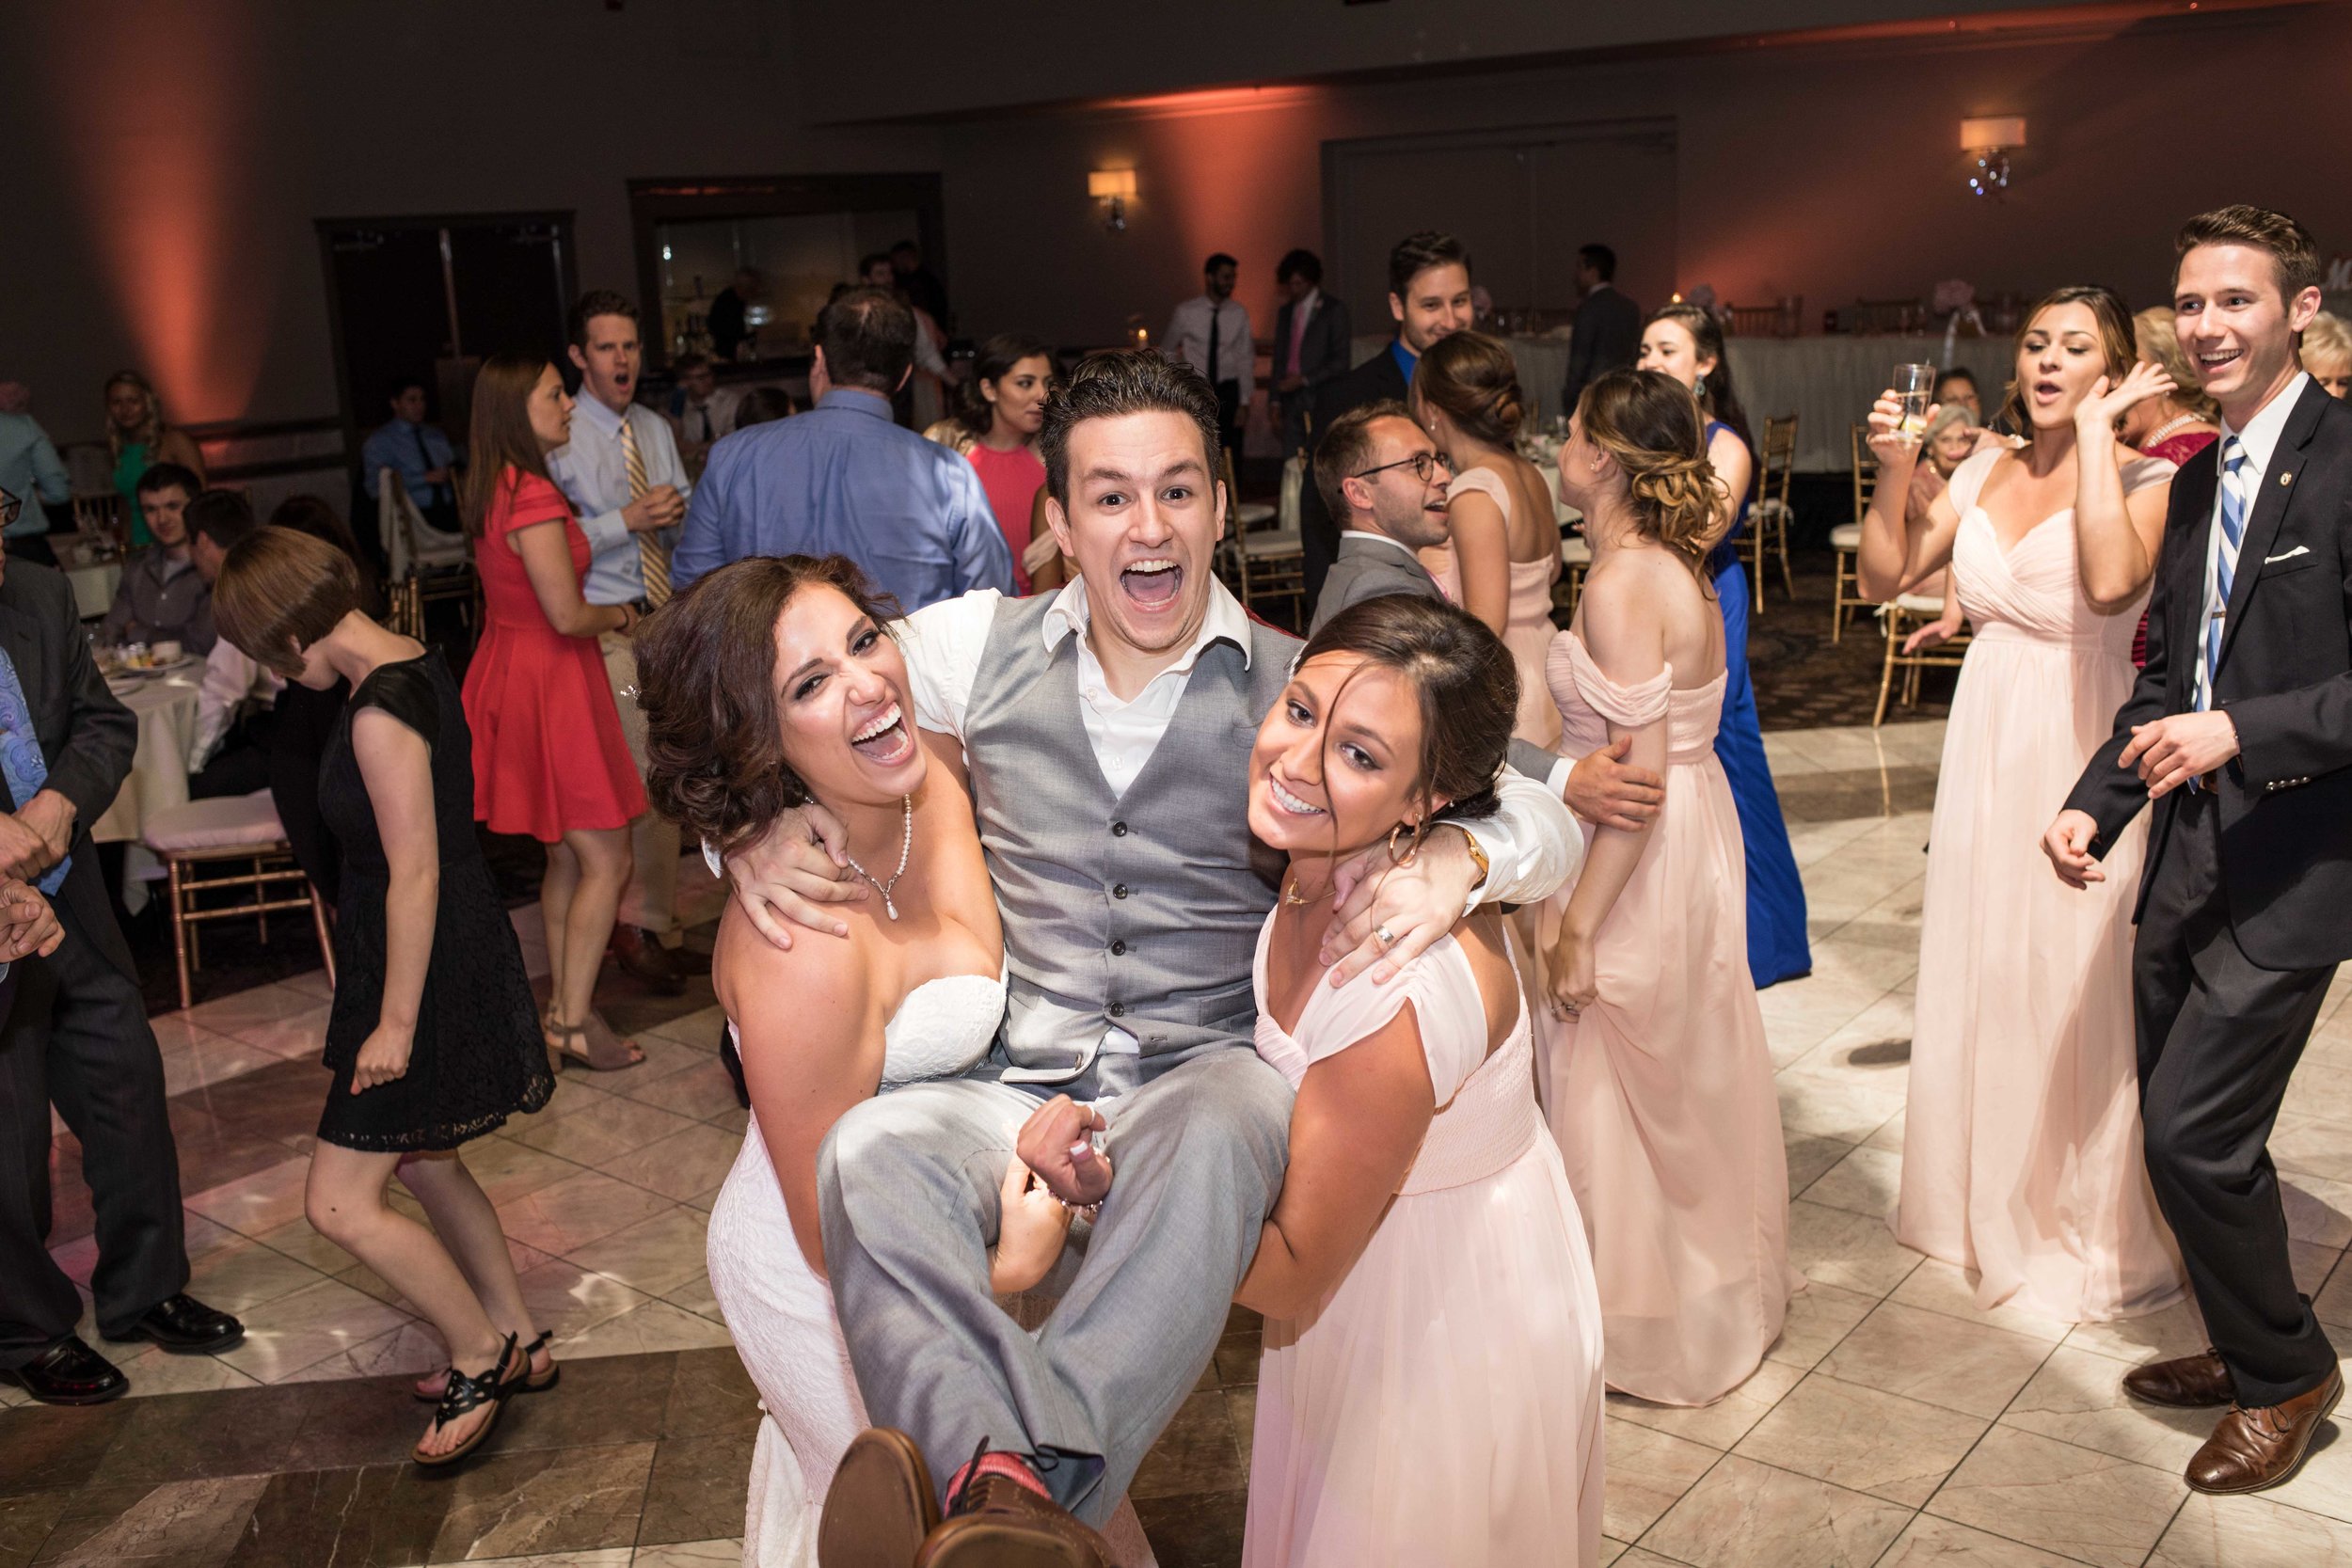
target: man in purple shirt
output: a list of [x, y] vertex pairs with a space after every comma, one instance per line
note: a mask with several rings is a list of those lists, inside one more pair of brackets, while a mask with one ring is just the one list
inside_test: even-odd
[[916, 325], [911, 309], [886, 291], [859, 287], [842, 293], [822, 313], [811, 381], [818, 404], [806, 414], [733, 433], [714, 445], [703, 480], [695, 488], [671, 567], [677, 592], [724, 563], [753, 556], [843, 554], [857, 562], [872, 581], [909, 612], [979, 587], [1013, 593], [1012, 558], [975, 470], [963, 456], [893, 423], [889, 400], [910, 372]]

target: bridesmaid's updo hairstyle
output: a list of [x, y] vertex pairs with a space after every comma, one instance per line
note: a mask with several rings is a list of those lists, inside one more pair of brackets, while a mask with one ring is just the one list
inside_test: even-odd
[[1495, 338], [1466, 330], [1439, 340], [1422, 353], [1416, 367], [1411, 392], [1422, 404], [1443, 412], [1465, 435], [1486, 445], [1507, 448], [1516, 436], [1526, 414], [1525, 400], [1517, 377], [1516, 363], [1506, 346]]
[[1670, 551], [1704, 579], [1706, 544], [1721, 498], [1714, 468], [1707, 456], [1702, 412], [1692, 393], [1671, 376], [1656, 371], [1616, 370], [1586, 387], [1578, 404], [1578, 420], [1584, 437], [1612, 455], [1625, 476], [1637, 532]]
[[1418, 776], [1412, 792], [1425, 803], [1444, 795], [1452, 803], [1423, 819], [1427, 823], [1488, 817], [1500, 807], [1496, 788], [1518, 717], [1518, 679], [1516, 664], [1500, 638], [1476, 617], [1450, 603], [1409, 595], [1386, 595], [1361, 601], [1334, 616], [1300, 651], [1298, 666], [1334, 653], [1359, 656], [1368, 667], [1396, 672], [1417, 691], [1423, 729]]
[[652, 807], [724, 855], [762, 833], [783, 813], [809, 802], [810, 791], [785, 756], [776, 693], [776, 625], [790, 601], [803, 590], [837, 593], [887, 629], [899, 611], [895, 602], [870, 586], [858, 566], [845, 556], [747, 558], [709, 573], [646, 619], [635, 638], [639, 707], [646, 724], [646, 787]]
[[358, 570], [352, 559], [324, 541], [288, 528], [272, 526], [254, 529], [226, 552], [211, 595], [216, 631], [245, 655], [287, 680], [298, 678], [304, 667], [302, 652], [329, 635], [345, 616], [360, 609]]

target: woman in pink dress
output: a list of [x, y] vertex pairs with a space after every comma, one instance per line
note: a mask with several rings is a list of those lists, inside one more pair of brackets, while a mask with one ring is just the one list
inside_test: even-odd
[[1484, 626], [1454, 607], [1401, 595], [1364, 601], [1337, 616], [1307, 644], [1290, 685], [1261, 727], [1250, 763], [1248, 821], [1260, 839], [1289, 856], [1282, 895], [1262, 931], [1256, 963], [1259, 1053], [1295, 1085], [1288, 1176], [1236, 1299], [1265, 1314], [1243, 1560], [1247, 1568], [1593, 1568], [1600, 1547], [1603, 1454], [1599, 1317], [1591, 1258], [1567, 1180], [1532, 1094], [1529, 1018], [1500, 919], [1470, 916], [1386, 984], [1366, 974], [1334, 989], [1317, 954], [1337, 863], [1386, 839], [1406, 859], [1424, 834], [1490, 811], [1515, 710], [1516, 676], [1508, 653]]
[[1560, 464], [1563, 498], [1581, 511], [1594, 559], [1574, 625], [1552, 645], [1549, 678], [1569, 750], [1586, 752], [1629, 736], [1629, 763], [1662, 774], [1666, 798], [1657, 820], [1640, 831], [1589, 827], [1586, 863], [1564, 908], [1547, 907], [1557, 930], [1541, 991], [1549, 1014], [1536, 1067], [1547, 1111], [1594, 1243], [1610, 1387], [1663, 1404], [1707, 1405], [1744, 1382], [1780, 1334], [1790, 1291], [1786, 1163], [1772, 1067], [1747, 956], [1744, 854], [1736, 802], [1714, 747], [1727, 684], [1725, 626], [1703, 572], [1720, 499], [1692, 392], [1662, 372], [1616, 371], [1584, 391]]
[[2130, 318], [2110, 291], [2077, 286], [2054, 293], [2026, 318], [2005, 414], [2028, 442], [1971, 456], [1921, 522], [1908, 527], [1895, 507], [1907, 491], [1918, 440], [1899, 434], [1900, 408], [1889, 392], [1870, 417], [1881, 478], [1857, 558], [1864, 594], [1884, 599], [1950, 563], [1974, 636], [1954, 691], [1930, 836], [1897, 1236], [1907, 1244], [1979, 1275], [1975, 1299], [2070, 1323], [2154, 1311], [2181, 1294], [2181, 1268], [2143, 1165], [2130, 980], [2131, 907], [2146, 831], [2137, 823], [2106, 857], [2106, 880], [2078, 893], [2047, 877], [2038, 837], [2108, 729], [2134, 679], [2129, 649], [2154, 567], [2172, 466], [2121, 447], [2115, 426], [2138, 402], [2171, 391], [2170, 377], [2136, 358]]
[[1433, 343], [1418, 362], [1411, 391], [1414, 413], [1453, 465], [1448, 513], [1452, 537], [1437, 575], [1444, 592], [1495, 631], [1511, 650], [1520, 681], [1516, 736], [1548, 749], [1558, 740], [1560, 717], [1543, 689], [1545, 659], [1557, 629], [1551, 619], [1552, 586], [1561, 573], [1560, 531], [1552, 497], [1539, 470], [1513, 449], [1525, 408], [1508, 347], [1486, 334], [1465, 331]]
[[979, 478], [1013, 558], [1016, 593], [1026, 595], [1033, 586], [1024, 559], [1032, 542], [1035, 509], [1047, 474], [1032, 445], [1042, 422], [1043, 404], [1053, 383], [1055, 363], [1050, 346], [1036, 338], [1004, 333], [983, 342], [976, 359], [963, 420], [973, 438], [965, 451]]

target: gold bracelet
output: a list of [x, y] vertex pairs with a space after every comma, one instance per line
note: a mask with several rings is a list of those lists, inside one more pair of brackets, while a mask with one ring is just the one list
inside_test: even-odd
[[1491, 868], [1488, 857], [1467, 826], [1458, 822], [1447, 822], [1439, 825], [1454, 827], [1464, 833], [1469, 853], [1477, 869], [1478, 874], [1472, 884], [1473, 891], [1483, 887], [1490, 876]]

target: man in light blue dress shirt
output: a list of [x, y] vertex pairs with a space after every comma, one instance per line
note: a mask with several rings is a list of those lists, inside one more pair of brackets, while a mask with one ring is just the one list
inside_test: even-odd
[[805, 414], [730, 434], [717, 443], [691, 501], [671, 572], [677, 590], [722, 565], [753, 556], [840, 553], [857, 562], [872, 581], [909, 612], [979, 587], [1013, 593], [1012, 557], [976, 471], [962, 455], [892, 423], [890, 398], [910, 373], [916, 325], [912, 310], [887, 292], [863, 287], [844, 293], [823, 312], [811, 380], [818, 404]]
[[31, 543], [46, 534], [50, 526], [41, 503], [64, 508], [71, 500], [71, 478], [48, 435], [29, 414], [0, 412], [0, 489], [16, 498], [23, 505], [15, 518], [6, 523], [4, 531], [9, 551], [55, 564], [45, 543], [36, 546]]
[[[594, 290], [581, 297], [572, 311], [570, 360], [582, 375], [568, 443], [549, 455], [549, 473], [573, 504], [593, 550], [581, 594], [590, 605], [632, 605], [648, 611], [666, 593], [658, 582], [649, 594], [645, 556], [665, 557], [690, 489], [668, 421], [653, 408], [634, 403], [642, 359], [637, 309], [624, 295]], [[633, 872], [618, 911], [612, 949], [625, 971], [667, 995], [682, 992], [685, 978], [680, 959], [667, 943], [677, 942], [675, 901], [679, 836], [675, 823], [648, 811], [632, 824]], [[616, 632], [602, 635], [600, 644], [627, 744], [643, 774], [646, 729], [632, 695], [638, 676], [631, 638]], [[630, 457], [633, 447], [639, 477], [632, 479]]]
[[362, 480], [369, 499], [378, 499], [382, 469], [391, 468], [427, 523], [447, 532], [459, 531], [453, 469], [456, 452], [443, 430], [427, 422], [427, 390], [421, 377], [401, 377], [391, 383], [388, 404], [391, 418], [367, 437], [362, 446]]

